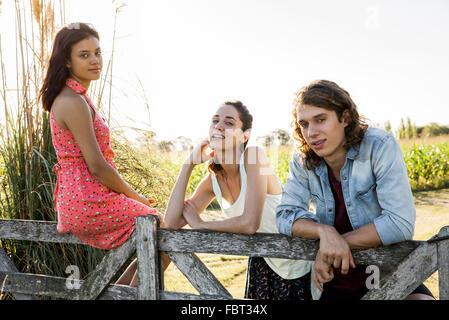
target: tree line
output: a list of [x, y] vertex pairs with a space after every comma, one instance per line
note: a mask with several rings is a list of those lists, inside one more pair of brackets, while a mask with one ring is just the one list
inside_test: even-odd
[[[424, 126], [418, 126], [408, 117], [405, 119], [401, 118], [399, 127], [394, 131], [390, 121], [385, 122], [384, 124], [374, 123], [372, 126], [381, 128], [395, 135], [397, 139], [408, 139], [430, 137], [445, 135], [449, 135], [449, 126], [445, 125], [442, 125], [432, 122]], [[140, 130], [140, 136], [137, 140], [140, 146], [143, 147], [153, 146], [163, 152], [182, 151], [189, 151], [193, 149], [194, 145], [192, 139], [182, 136], [176, 138], [171, 140], [156, 140], [156, 134], [152, 131], [148, 130]], [[264, 135], [256, 137], [257, 143], [267, 148], [273, 146], [290, 146], [293, 142], [289, 131], [278, 128]]]
[[424, 126], [417, 126], [408, 116], [405, 120], [401, 117], [399, 127], [394, 133], [390, 121], [388, 121], [382, 126], [378, 126], [394, 134], [399, 139], [406, 139], [421, 138], [438, 136], [445, 135], [449, 135], [449, 126], [445, 125], [441, 125], [434, 122], [429, 123]]

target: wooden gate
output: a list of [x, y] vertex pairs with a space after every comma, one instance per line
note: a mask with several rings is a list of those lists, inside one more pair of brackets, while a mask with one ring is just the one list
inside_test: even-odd
[[[79, 286], [72, 288], [67, 287], [67, 278], [33, 274], [20, 273], [2, 248], [0, 248], [0, 289], [13, 294], [16, 299], [35, 299], [36, 295], [68, 299], [99, 299], [140, 300], [217, 299], [234, 299], [231, 295], [194, 253], [204, 253], [314, 260], [319, 246], [318, 240], [311, 240], [277, 234], [259, 233], [247, 235], [201, 230], [190, 230], [184, 229], [173, 231], [160, 228], [158, 219], [153, 215], [137, 217], [137, 227], [131, 238], [122, 246], [107, 253], [97, 267], [86, 280], [79, 280]], [[438, 269], [440, 300], [449, 300], [449, 226], [446, 226], [435, 236], [428, 241], [407, 241], [391, 245], [367, 249], [353, 250], [353, 256], [356, 264], [371, 265], [377, 266], [380, 271], [380, 279], [379, 288], [370, 290], [363, 298], [369, 300], [391, 299], [396, 300], [403, 299]], [[55, 222], [16, 220], [0, 220], [0, 239], [6, 239], [61, 243], [84, 244], [81, 240], [70, 234], [58, 234]], [[163, 284], [163, 272], [161, 266], [161, 251], [165, 253], [200, 293], [196, 294], [165, 291]], [[136, 251], [138, 262], [138, 287], [133, 287], [110, 284], [111, 280]]]

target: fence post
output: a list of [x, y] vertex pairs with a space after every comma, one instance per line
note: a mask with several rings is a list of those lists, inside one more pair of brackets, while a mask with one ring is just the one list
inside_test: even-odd
[[157, 243], [157, 232], [159, 221], [157, 217], [153, 215], [146, 215], [137, 218], [136, 235], [136, 248], [138, 263], [138, 286], [137, 291], [139, 300], [159, 300], [160, 276], [160, 272], [159, 255]]
[[[437, 250], [438, 260], [438, 268], [439, 290], [439, 300], [449, 300], [449, 238], [438, 242]], [[438, 234], [438, 238], [449, 237], [449, 226], [447, 226], [442, 228]]]

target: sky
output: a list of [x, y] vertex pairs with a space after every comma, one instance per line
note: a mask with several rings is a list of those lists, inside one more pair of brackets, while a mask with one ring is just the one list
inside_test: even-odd
[[[349, 0], [334, 1], [330, 0], [307, 1], [291, 0], [163, 0], [157, 1], [65, 0], [66, 22], [89, 22], [99, 31], [105, 62], [111, 56], [115, 8], [122, 3], [127, 4], [118, 12], [113, 65], [113, 89], [112, 96], [114, 125], [123, 127], [135, 136], [128, 128], [135, 127], [154, 130], [159, 141], [184, 136], [196, 141], [207, 136], [210, 119], [220, 104], [227, 100], [240, 99], [254, 116], [252, 140], [278, 128], [290, 131], [292, 103], [295, 91], [314, 80], [322, 79], [332, 80], [348, 91], [362, 114], [372, 122], [382, 124], [389, 120], [395, 129], [402, 118], [410, 117], [418, 126], [432, 122], [449, 125], [449, 103], [447, 97], [449, 89], [449, 0], [373, 0], [369, 1]], [[0, 27], [4, 56], [9, 43], [10, 56], [15, 55], [13, 38], [9, 36], [13, 20], [12, 0], [3, 0]], [[145, 95], [149, 110], [145, 105]]]

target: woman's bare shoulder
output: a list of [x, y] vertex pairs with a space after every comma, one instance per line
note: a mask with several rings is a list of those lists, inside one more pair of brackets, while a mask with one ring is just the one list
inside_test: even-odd
[[69, 111], [75, 111], [81, 108], [86, 106], [86, 103], [82, 97], [78, 94], [74, 93], [71, 89], [67, 88], [68, 89], [64, 88], [61, 92], [55, 99], [53, 103], [52, 108], [56, 108], [53, 110], [63, 109]]
[[93, 119], [94, 115], [90, 108], [86, 102], [81, 96], [77, 94], [72, 91], [63, 90], [56, 98], [52, 106], [52, 110], [55, 121], [57, 122], [59, 126], [65, 129], [69, 129], [69, 122], [72, 123], [85, 122], [88, 118]]

